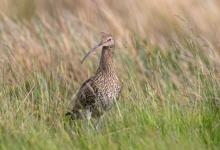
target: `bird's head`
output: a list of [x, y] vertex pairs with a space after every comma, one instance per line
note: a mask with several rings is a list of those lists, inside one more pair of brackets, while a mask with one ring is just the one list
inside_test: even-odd
[[82, 60], [81, 63], [83, 63], [86, 58], [93, 52], [99, 48], [108, 47], [112, 47], [110, 48], [114, 47], [115, 43], [113, 38], [111, 34], [106, 34], [108, 33], [101, 32], [102, 38], [101, 36], [101, 41], [98, 43], [100, 44], [98, 44], [87, 53]]
[[97, 44], [103, 47], [113, 47], [115, 44], [114, 40], [111, 34], [106, 34], [108, 33], [101, 32], [102, 37], [100, 42], [101, 43]]

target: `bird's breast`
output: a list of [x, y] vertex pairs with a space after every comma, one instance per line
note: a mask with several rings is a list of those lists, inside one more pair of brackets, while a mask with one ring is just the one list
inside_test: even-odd
[[117, 99], [118, 96], [120, 91], [120, 83], [116, 75], [115, 77], [109, 78], [105, 78], [105, 80], [103, 80], [103, 86], [102, 91], [101, 89], [103, 95], [104, 95], [109, 99]]

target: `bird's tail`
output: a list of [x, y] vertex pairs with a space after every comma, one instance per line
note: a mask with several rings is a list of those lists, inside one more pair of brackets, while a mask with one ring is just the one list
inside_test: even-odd
[[77, 100], [78, 100], [76, 96], [73, 96], [72, 101], [71, 99], [70, 110], [69, 108], [70, 112], [69, 110], [65, 115], [65, 116], [69, 116], [72, 118], [70, 119], [76, 120], [77, 119], [81, 119], [82, 118], [82, 114], [80, 110], [81, 106], [79, 104]]
[[70, 116], [72, 120], [75, 120], [83, 118], [82, 117], [82, 115], [80, 111], [74, 110], [70, 110], [72, 111], [68, 111], [65, 115], [66, 116]]

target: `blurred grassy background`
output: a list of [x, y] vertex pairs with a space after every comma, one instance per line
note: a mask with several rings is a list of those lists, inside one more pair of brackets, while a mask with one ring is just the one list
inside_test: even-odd
[[[220, 149], [220, 114], [219, 110], [220, 104], [220, 60], [219, 56], [220, 48], [219, 42], [220, 28], [220, 3], [216, 0], [187, 0], [183, 1], [165, 0], [125, 0], [118, 1], [86, 0], [0, 0], [0, 101], [0, 149], [95, 149], [126, 149]], [[86, 52], [98, 42], [102, 31], [112, 33], [116, 40], [115, 61], [118, 74], [123, 84], [123, 91], [119, 103], [122, 119], [114, 107], [105, 117], [102, 129], [98, 131], [83, 127], [84, 122], [80, 121], [71, 124], [63, 117], [66, 111], [71, 98], [85, 79], [92, 75], [96, 69], [100, 52], [98, 52], [88, 59], [82, 66], [79, 62]]]

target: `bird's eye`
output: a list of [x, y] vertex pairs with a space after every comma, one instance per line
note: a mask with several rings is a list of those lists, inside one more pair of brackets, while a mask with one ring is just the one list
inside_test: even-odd
[[112, 40], [110, 39], [108, 39], [107, 42]]

